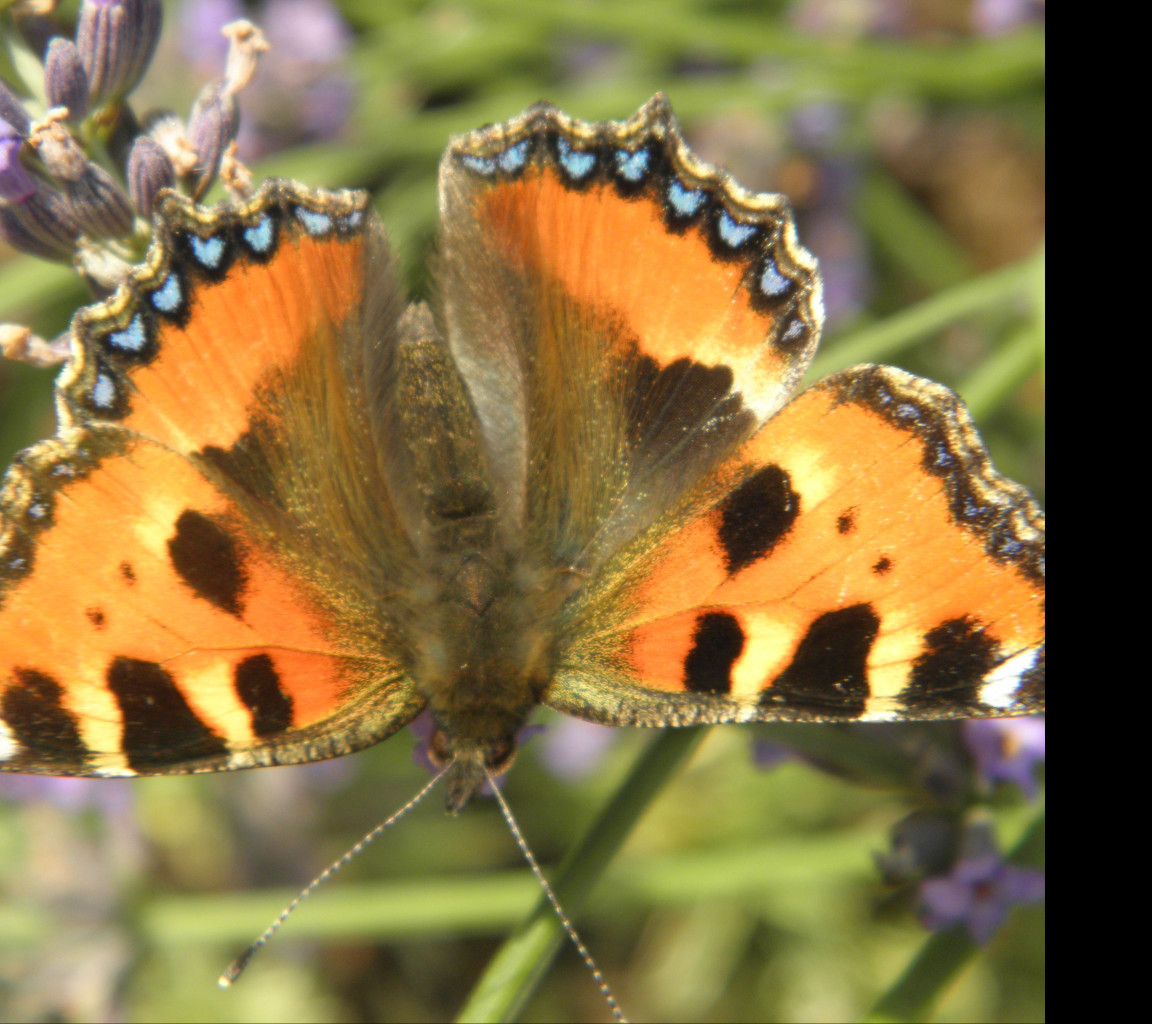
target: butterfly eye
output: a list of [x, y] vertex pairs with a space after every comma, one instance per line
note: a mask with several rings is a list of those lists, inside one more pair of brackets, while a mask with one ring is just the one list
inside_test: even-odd
[[443, 768], [453, 760], [454, 752], [444, 731], [438, 728], [433, 731], [428, 743], [428, 756], [436, 768]]
[[485, 764], [493, 774], [500, 775], [508, 770], [515, 758], [518, 749], [514, 740], [506, 740], [491, 749], [485, 756]]

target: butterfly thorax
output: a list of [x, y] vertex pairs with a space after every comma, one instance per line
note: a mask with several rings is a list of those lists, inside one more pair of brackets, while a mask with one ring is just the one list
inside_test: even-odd
[[516, 734], [554, 675], [557, 613], [570, 587], [562, 574], [526, 550], [523, 526], [493, 472], [491, 451], [463, 379], [426, 306], [414, 305], [406, 314], [394, 364], [397, 396], [386, 430], [402, 454], [392, 463], [391, 490], [400, 509], [416, 564], [412, 585], [400, 589], [409, 675], [418, 693], [427, 700], [436, 728], [431, 747], [433, 758], [449, 768], [448, 809], [456, 812], [486, 779], [485, 771], [498, 776], [510, 766], [516, 750]]

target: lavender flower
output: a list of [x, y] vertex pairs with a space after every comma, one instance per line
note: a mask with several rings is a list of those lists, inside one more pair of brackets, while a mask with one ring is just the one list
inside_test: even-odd
[[35, 182], [21, 163], [19, 156], [24, 141], [20, 133], [6, 119], [0, 118], [0, 199], [13, 203], [22, 203], [36, 192]]
[[6, 121], [8, 125], [22, 135], [27, 135], [30, 127], [31, 120], [28, 113], [19, 97], [2, 81], [0, 81], [0, 120]]
[[[573, 718], [564, 718], [546, 732], [539, 755], [544, 764], [557, 776], [572, 780], [583, 778], [593, 771], [619, 735], [619, 730]], [[521, 744], [525, 738], [522, 732], [519, 738]]]
[[89, 84], [78, 49], [72, 41], [58, 36], [50, 41], [45, 60], [45, 90], [50, 106], [67, 108], [69, 121], [80, 122], [88, 112]]
[[[202, 91], [187, 127], [174, 115], [137, 117], [128, 104], [128, 95], [142, 77], [155, 51], [162, 18], [160, 0], [83, 0], [74, 40], [56, 35], [57, 23], [48, 17], [36, 23], [49, 31], [37, 51], [44, 55], [43, 90], [49, 107], [19, 98], [35, 90], [0, 82], [0, 241], [36, 257], [73, 263], [98, 298], [110, 293], [142, 252], [157, 195], [164, 188], [179, 186], [198, 199], [221, 173], [231, 191], [244, 195], [251, 187], [250, 174], [235, 160], [230, 147], [238, 126], [237, 94], [248, 85], [266, 44], [258, 28], [241, 20], [225, 26], [224, 76]], [[59, 351], [51, 345], [31, 343], [16, 325], [8, 325], [4, 354], [39, 364]]]
[[162, 29], [162, 8], [160, 0], [83, 0], [77, 25], [77, 46], [90, 86], [90, 96], [94, 105], [122, 98], [137, 85], [153, 56]]
[[752, 754], [754, 763], [763, 770], [770, 770], [782, 764], [799, 758], [798, 753], [790, 748], [781, 744], [766, 740], [757, 740], [753, 743]]
[[1041, 717], [1023, 718], [971, 720], [963, 723], [964, 739], [974, 759], [978, 773], [987, 783], [1009, 782], [1018, 786], [1031, 801], [1037, 794], [1036, 768], [1045, 760], [1045, 719]]
[[201, 197], [213, 183], [229, 144], [234, 140], [239, 124], [239, 113], [237, 104], [226, 78], [205, 86], [195, 102], [188, 126], [187, 137], [197, 157], [190, 188], [195, 198]]
[[926, 928], [934, 930], [960, 925], [966, 927], [975, 942], [986, 944], [999, 930], [1013, 905], [1039, 903], [1044, 899], [1045, 876], [1043, 871], [1009, 864], [995, 853], [985, 853], [958, 861], [947, 876], [926, 879], [921, 886], [921, 918]]
[[66, 261], [70, 260], [82, 230], [75, 211], [60, 191], [48, 188], [37, 188], [36, 192], [19, 203], [0, 203], [0, 236], [16, 249], [45, 259]]
[[974, 0], [971, 16], [975, 30], [982, 35], [1000, 35], [1020, 28], [1030, 23], [1042, 23], [1044, 16], [1043, 0]]
[[141, 136], [135, 142], [129, 156], [127, 177], [130, 197], [133, 204], [147, 220], [151, 220], [157, 195], [161, 189], [172, 187], [175, 181], [175, 172], [171, 161], [160, 144], [148, 136]]
[[[246, 160], [304, 141], [336, 137], [351, 113], [353, 90], [340, 64], [349, 44], [350, 32], [335, 6], [327, 0], [271, 0], [260, 7], [260, 21], [266, 26], [270, 51], [261, 66], [261, 75], [245, 97], [245, 119], [237, 137], [238, 150]], [[189, 60], [209, 74], [218, 66], [223, 53], [221, 32], [226, 24], [243, 15], [243, 8], [234, 0], [190, 0], [181, 7], [181, 46]]]
[[89, 808], [97, 808], [110, 815], [131, 817], [133, 813], [133, 801], [131, 783], [127, 780], [94, 779], [21, 775], [5, 775], [1, 779], [4, 797], [19, 799], [24, 802], [47, 802], [71, 811], [79, 811]]

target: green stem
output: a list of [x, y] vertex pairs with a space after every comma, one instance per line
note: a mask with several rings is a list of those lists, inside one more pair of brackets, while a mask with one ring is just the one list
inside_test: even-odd
[[977, 271], [966, 253], [924, 205], [913, 197], [905, 186], [884, 170], [875, 168], [862, 182], [857, 202], [859, 219], [870, 240], [882, 257], [917, 284], [926, 294], [936, 294], [972, 278]]
[[[665, 730], [647, 749], [603, 811], [562, 863], [552, 884], [557, 898], [570, 918], [577, 916], [591, 890], [642, 815], [664, 786], [686, 761], [706, 733], [704, 728]], [[478, 982], [457, 1019], [477, 1023], [514, 1020], [546, 972], [566, 937], [549, 901], [542, 895], [530, 917], [507, 939]]]
[[964, 380], [959, 383], [957, 389], [973, 417], [978, 421], [996, 409], [1028, 378], [1043, 364], [1045, 339], [1043, 327], [1035, 322], [1030, 322], [1010, 334], [1005, 342], [993, 352]]

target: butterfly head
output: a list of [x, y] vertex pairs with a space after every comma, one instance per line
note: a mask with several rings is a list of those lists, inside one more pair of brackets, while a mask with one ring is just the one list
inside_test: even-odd
[[429, 756], [437, 767], [446, 769], [447, 796], [446, 802], [449, 813], [456, 815], [479, 788], [507, 771], [515, 759], [518, 747], [514, 736], [486, 746], [464, 743], [453, 744], [447, 732], [439, 727], [433, 732], [429, 745]]
[[[540, 667], [529, 662], [512, 663], [504, 659], [487, 660], [482, 657], [460, 659], [458, 671], [447, 674], [451, 685], [429, 688], [430, 706], [434, 726], [427, 752], [434, 765], [446, 771], [448, 812], [456, 815], [480, 787], [507, 771], [515, 758], [518, 747], [518, 736], [537, 701], [541, 681], [547, 677], [534, 671]], [[469, 653], [475, 656], [484, 653], [470, 648]]]

